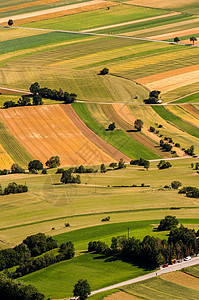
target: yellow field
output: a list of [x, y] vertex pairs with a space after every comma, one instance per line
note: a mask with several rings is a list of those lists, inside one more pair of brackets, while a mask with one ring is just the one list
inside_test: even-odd
[[14, 162], [12, 159], [4, 149], [1, 144], [0, 146], [0, 170], [4, 169], [8, 169], [9, 170]]
[[[11, 28], [6, 28], [0, 27], [0, 39], [1, 41], [5, 41], [14, 39], [26, 37], [31, 36], [42, 34], [41, 33], [40, 31], [36, 30], [31, 30], [23, 28], [17, 29], [19, 28], [15, 28], [9, 29]], [[49, 32], [44, 30], [42, 33], [46, 33]]]
[[162, 276], [160, 277], [163, 279], [185, 287], [193, 289], [199, 291], [199, 279], [195, 277], [182, 272], [170, 272], [172, 273], [165, 274]]
[[199, 119], [185, 110], [183, 109], [183, 105], [180, 107], [176, 105], [169, 105], [165, 108], [169, 111], [180, 118], [189, 123], [193, 124], [193, 125], [198, 127], [199, 129]]
[[88, 140], [74, 124], [66, 114], [60, 105], [49, 105], [51, 106], [14, 108], [0, 111], [0, 116], [8, 128], [15, 137], [34, 158], [40, 160], [43, 164], [52, 156], [59, 156], [61, 161], [61, 165], [91, 165], [103, 163], [109, 163], [113, 161], [113, 159]]

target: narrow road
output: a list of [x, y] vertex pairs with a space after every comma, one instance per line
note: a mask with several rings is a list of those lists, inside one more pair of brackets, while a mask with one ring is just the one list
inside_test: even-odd
[[[24, 29], [35, 30], [45, 31], [54, 32], [66, 33], [71, 34], [75, 34], [93, 36], [112, 37], [117, 38], [128, 39], [145, 41], [149, 42], [153, 42], [169, 44], [173, 45], [182, 46], [187, 46], [187, 44], [183, 43], [178, 43], [161, 40], [158, 40], [146, 38], [136, 37], [120, 35], [108, 34], [103, 34], [87, 32], [79, 31], [73, 31], [59, 30], [49, 29], [35, 28], [16, 26], [12, 26], [12, 28]], [[199, 47], [199, 45], [191, 45], [189, 44], [190, 47]], [[0, 25], [0, 27], [9, 27], [7, 26], [6, 26]], [[9, 30], [11, 29], [10, 27]]]
[[193, 266], [194, 265], [199, 264], [199, 257], [195, 257], [188, 261], [183, 261], [182, 263], [178, 263], [174, 265], [172, 265], [168, 267], [157, 271], [158, 272], [153, 272], [146, 275], [141, 276], [130, 280], [113, 285], [108, 287], [104, 288], [91, 292], [91, 295], [94, 295], [98, 293], [114, 289], [119, 288], [123, 286], [138, 282], [148, 279], [171, 272], [179, 270], [185, 267]]

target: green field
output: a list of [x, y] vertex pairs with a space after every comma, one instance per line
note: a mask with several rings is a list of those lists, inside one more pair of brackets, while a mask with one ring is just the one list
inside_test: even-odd
[[33, 284], [42, 292], [48, 297], [59, 298], [68, 297], [72, 296], [72, 293], [74, 285], [81, 277], [86, 278], [90, 284], [91, 290], [95, 290], [99, 288], [111, 285], [118, 282], [146, 274], [148, 272], [141, 268], [119, 260], [115, 260], [111, 261], [107, 260], [100, 255], [92, 254], [85, 254], [80, 256], [69, 261], [59, 263], [32, 274], [22, 277], [23, 282]]
[[173, 102], [177, 103], [199, 103], [199, 93], [197, 92], [193, 94], [182, 98]]
[[192, 125], [188, 123], [187, 123], [181, 119], [177, 116], [166, 110], [165, 107], [161, 106], [152, 106], [155, 111], [164, 119], [172, 123], [182, 130], [185, 131], [191, 135], [196, 137], [199, 138], [199, 133], [198, 128], [197, 128]]
[[74, 103], [73, 107], [82, 120], [84, 121], [86, 125], [98, 135], [109, 143], [117, 149], [131, 158], [138, 158], [141, 156], [145, 158], [146, 159], [159, 158], [159, 156], [151, 151], [151, 150], [142, 145], [138, 142], [127, 135], [124, 131], [120, 130], [116, 130], [111, 132], [110, 131], [106, 131], [106, 128], [101, 125], [100, 124], [90, 113], [86, 105], [87, 104]]
[[188, 274], [197, 278], [199, 278], [199, 265], [195, 265], [197, 266], [188, 267], [183, 269], [182, 271]]

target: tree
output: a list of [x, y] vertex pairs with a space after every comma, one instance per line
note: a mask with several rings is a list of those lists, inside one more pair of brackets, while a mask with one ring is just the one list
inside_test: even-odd
[[164, 169], [172, 167], [172, 165], [168, 162], [161, 160], [157, 166], [159, 169]]
[[38, 160], [32, 160], [34, 161], [30, 161], [28, 165], [28, 169], [31, 173], [32, 170], [42, 170], [43, 168], [43, 164]]
[[60, 180], [62, 183], [66, 184], [71, 183], [75, 183], [80, 184], [81, 182], [80, 175], [77, 175], [75, 178], [72, 174], [73, 170], [71, 167], [70, 169], [63, 171], [62, 176]]
[[115, 123], [114, 122], [110, 124], [109, 123], [108, 130], [113, 131], [116, 127]]
[[179, 223], [175, 216], [174, 216], [166, 215], [168, 216], [164, 216], [166, 217], [160, 221], [160, 225], [158, 226], [158, 230], [161, 231], [171, 230], [174, 226], [175, 228]]
[[24, 106], [31, 105], [30, 102], [30, 98], [28, 96], [22, 95], [22, 98], [19, 99], [17, 103], [19, 107], [20, 106]]
[[84, 300], [91, 294], [89, 282], [88, 284], [87, 280], [80, 279], [75, 285], [74, 288], [73, 293], [75, 297], [78, 296], [80, 300]]
[[29, 89], [32, 94], [35, 95], [33, 94], [38, 94], [40, 90], [40, 86], [38, 82], [36, 82], [32, 84]]
[[175, 43], [178, 43], [180, 41], [179, 37], [175, 37], [174, 40]]
[[125, 161], [124, 163], [123, 159], [120, 159], [119, 163], [118, 164], [118, 169], [126, 168]]
[[147, 159], [144, 163], [144, 167], [148, 172], [148, 170], [150, 166], [150, 161], [147, 161]]
[[16, 105], [17, 104], [13, 101], [12, 100], [4, 102], [4, 108], [15, 107]]
[[109, 73], [109, 69], [108, 68], [104, 68], [100, 71], [99, 75], [107, 75]]
[[190, 41], [193, 42], [193, 46], [196, 40], [197, 42], [197, 38], [193, 36], [191, 38], [190, 36]]
[[42, 98], [40, 95], [36, 94], [34, 94], [33, 97], [33, 105], [43, 105], [44, 101], [43, 103]]
[[59, 156], [53, 156], [45, 163], [47, 167], [52, 168], [59, 167], [60, 165], [60, 160]]
[[14, 25], [13, 24], [13, 20], [11, 19], [9, 19], [8, 24], [10, 26]]
[[174, 189], [178, 189], [181, 185], [182, 187], [182, 183], [179, 181], [173, 181], [172, 183], [171, 181], [171, 187]]
[[24, 173], [25, 172], [23, 168], [22, 168], [17, 164], [14, 163], [11, 167], [11, 172], [14, 173]]
[[106, 166], [103, 164], [101, 164], [100, 169], [101, 173], [106, 173], [107, 169], [106, 171]]
[[110, 164], [109, 167], [113, 168], [113, 169], [117, 168], [117, 163], [114, 163], [114, 162]]
[[194, 145], [191, 145], [190, 148], [186, 149], [185, 152], [186, 153], [191, 156], [195, 155], [194, 154]]
[[138, 120], [135, 120], [134, 124], [134, 128], [138, 130], [136, 131], [141, 131], [141, 130], [143, 126], [143, 121], [140, 119], [136, 119]]

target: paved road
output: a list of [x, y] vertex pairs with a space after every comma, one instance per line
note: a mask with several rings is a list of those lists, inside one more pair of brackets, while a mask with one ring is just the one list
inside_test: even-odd
[[158, 270], [157, 272], [153, 272], [146, 275], [135, 278], [130, 280], [113, 285], [108, 287], [104, 288], [91, 292], [91, 295], [94, 295], [98, 293], [114, 289], [119, 288], [123, 286], [138, 282], [151, 278], [167, 273], [179, 270], [185, 267], [192, 266], [198, 264], [199, 264], [199, 257], [195, 257], [188, 261], [184, 261], [181, 263], [177, 263], [179, 264], [172, 265], [164, 269]]

